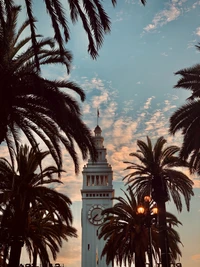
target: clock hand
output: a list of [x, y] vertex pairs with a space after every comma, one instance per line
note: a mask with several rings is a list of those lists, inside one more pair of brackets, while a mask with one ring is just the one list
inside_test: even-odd
[[93, 218], [93, 221], [98, 215], [97, 213]]

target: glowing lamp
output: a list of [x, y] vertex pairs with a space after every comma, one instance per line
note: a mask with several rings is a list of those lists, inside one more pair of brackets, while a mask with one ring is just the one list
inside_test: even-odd
[[145, 210], [144, 207], [141, 206], [137, 208], [137, 212], [140, 214], [144, 214]]

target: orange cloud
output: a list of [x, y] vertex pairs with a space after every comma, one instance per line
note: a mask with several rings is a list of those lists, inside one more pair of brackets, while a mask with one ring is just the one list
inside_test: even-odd
[[200, 254], [194, 254], [196, 255], [192, 255], [192, 257], [191, 257], [193, 261], [195, 261], [200, 262]]

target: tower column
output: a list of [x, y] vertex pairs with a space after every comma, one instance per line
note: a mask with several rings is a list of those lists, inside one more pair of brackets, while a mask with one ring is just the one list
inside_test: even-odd
[[85, 166], [84, 166], [82, 174], [83, 174], [83, 184], [81, 192], [82, 198], [82, 215], [81, 219], [82, 231], [82, 254], [81, 267], [111, 267], [113, 264], [106, 265], [105, 257], [101, 258], [101, 254], [104, 247], [106, 241], [98, 238], [98, 230], [100, 225], [102, 225], [104, 219], [102, 215], [102, 210], [111, 207], [113, 204], [112, 199], [114, 196], [114, 192], [112, 183], [113, 177], [113, 173], [111, 165], [107, 163], [106, 154], [106, 149], [103, 144], [104, 139], [101, 135], [101, 128], [97, 125], [94, 131], [95, 134], [94, 139], [96, 148], [98, 153], [98, 157], [96, 162], [92, 162], [90, 158]]

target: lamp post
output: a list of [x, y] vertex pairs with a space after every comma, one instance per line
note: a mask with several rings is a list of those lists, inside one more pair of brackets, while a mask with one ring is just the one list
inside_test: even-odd
[[157, 222], [156, 218], [157, 218], [158, 209], [155, 207], [151, 208], [150, 206], [151, 198], [150, 196], [145, 196], [144, 199], [144, 208], [143, 206], [139, 206], [137, 209], [138, 214], [144, 215], [145, 217], [145, 223], [144, 223], [148, 230], [148, 252], [149, 266], [152, 267], [153, 267], [152, 250], [152, 239], [151, 228], [152, 224]]

